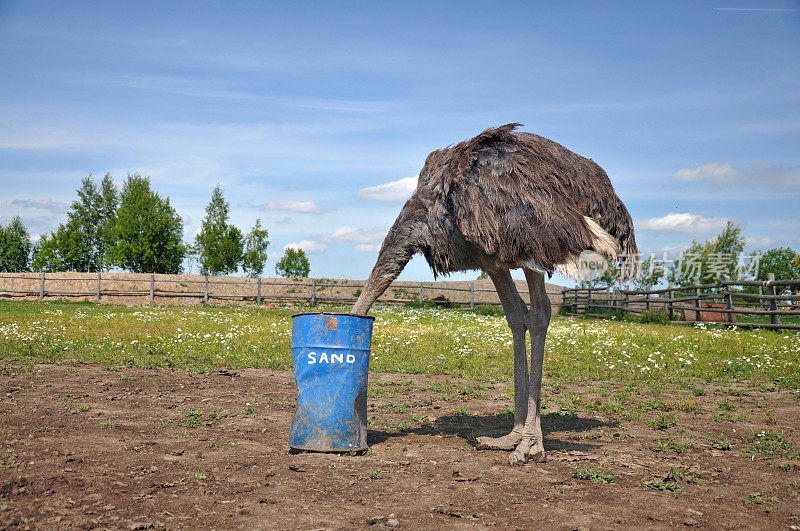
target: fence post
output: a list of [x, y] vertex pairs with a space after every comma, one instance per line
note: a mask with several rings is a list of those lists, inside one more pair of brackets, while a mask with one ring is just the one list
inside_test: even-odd
[[102, 272], [98, 271], [97, 284], [96, 297], [98, 302], [100, 301], [101, 295], [101, 273]]
[[702, 322], [702, 317], [701, 313], [702, 309], [701, 302], [701, 288], [695, 288], [696, 299], [695, 303], [696, 319], [697, 322]]
[[607, 298], [606, 302], [607, 316], [610, 317], [611, 313], [611, 304], [612, 306], [611, 298], [615, 288], [609, 287], [607, 291]]
[[45, 273], [43, 270], [41, 273], [40, 291], [39, 296], [39, 301], [43, 301], [45, 290]]
[[723, 284], [724, 288], [724, 298], [726, 306], [727, 312], [727, 322], [732, 324], [733, 320], [733, 313], [732, 296], [729, 283], [730, 277], [726, 276], [725, 281]]
[[646, 298], [645, 304], [645, 308], [647, 312], [650, 312], [651, 308], [650, 297], [651, 294], [649, 292], [652, 288], [652, 286], [648, 285], [645, 290], [645, 300]]
[[208, 275], [205, 275], [204, 288], [204, 303], [208, 303], [208, 289], [209, 279]]
[[424, 285], [422, 281], [420, 283], [419, 297], [419, 301], [420, 305], [422, 305], [424, 298], [424, 294], [423, 289], [424, 291]]
[[150, 277], [149, 294], [149, 303], [153, 305], [154, 299], [154, 274], [151, 273]]
[[669, 291], [667, 293], [667, 303], [666, 303], [669, 320], [672, 321], [674, 320], [674, 310], [672, 300], [674, 298], [673, 285], [671, 282], [668, 286]]
[[619, 296], [621, 288], [620, 286], [616, 286], [614, 287], [613, 296], [613, 303], [612, 305], [615, 312], [618, 310], [619, 302]]
[[[769, 284], [775, 280], [775, 273], [768, 273], [767, 288], [767, 294], [773, 296], [777, 296], [777, 291], [774, 285]], [[777, 311], [777, 301], [775, 298], [771, 298], [769, 302], [770, 311]], [[770, 324], [780, 324], [780, 320], [779, 316], [775, 314], [770, 314]]]
[[629, 294], [627, 290], [624, 293], [623, 313], [627, 316], [630, 310], [629, 303]]
[[311, 304], [313, 307], [316, 303], [316, 279], [312, 277], [312, 285], [311, 300]]
[[473, 281], [470, 286], [470, 309], [474, 309], [475, 295], [475, 286]]
[[262, 295], [262, 291], [261, 287], [262, 285], [262, 280], [260, 276], [257, 279], [258, 288], [257, 295], [257, 305], [261, 306]]
[[588, 315], [592, 313], [591, 307], [592, 308], [593, 307], [592, 302], [592, 290], [590, 287], [587, 291], [586, 313]]

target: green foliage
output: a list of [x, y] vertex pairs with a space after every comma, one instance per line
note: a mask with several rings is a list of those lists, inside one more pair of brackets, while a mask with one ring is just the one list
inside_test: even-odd
[[119, 205], [119, 196], [113, 182], [111, 176], [107, 173], [102, 180], [100, 186], [99, 194], [95, 202], [95, 207], [99, 215], [99, 221], [95, 233], [95, 243], [94, 243], [100, 266], [104, 269], [111, 265], [108, 254], [109, 250], [114, 243], [114, 234], [117, 217], [117, 212]]
[[646, 290], [650, 289], [654, 286], [658, 285], [665, 276], [666, 272], [661, 261], [657, 260], [653, 254], [641, 263], [641, 272], [639, 277], [633, 281], [633, 287], [638, 290]]
[[734, 280], [742, 276], [737, 268], [737, 259], [743, 251], [745, 243], [741, 228], [728, 220], [726, 227], [713, 239], [702, 243], [695, 241], [681, 255], [674, 263], [667, 276], [669, 281], [677, 285], [687, 285], [695, 283], [705, 284], [718, 282], [727, 276]]
[[644, 311], [640, 316], [640, 322], [644, 324], [659, 324], [666, 325], [670, 324], [669, 316], [665, 313], [657, 311]]
[[611, 258], [607, 257], [602, 257], [605, 261], [605, 266], [599, 264], [603, 269], [602, 274], [590, 279], [580, 282], [578, 287], [583, 288], [610, 287], [615, 285], [619, 279], [620, 274], [620, 270]]
[[81, 186], [77, 191], [78, 199], [73, 202], [67, 215], [67, 222], [61, 225], [49, 236], [43, 236], [35, 249], [31, 269], [49, 271], [74, 271], [89, 272], [105, 270], [111, 264], [108, 252], [113, 243], [118, 199], [111, 176], [107, 173], [102, 180], [99, 189], [95, 184], [90, 174], [81, 181]]
[[255, 277], [261, 275], [264, 269], [265, 263], [267, 259], [267, 249], [269, 245], [268, 232], [266, 229], [262, 229], [260, 219], [257, 219], [254, 227], [246, 237], [244, 243], [244, 252], [242, 262], [243, 268], [249, 277]]
[[624, 310], [620, 309], [613, 309], [608, 313], [607, 318], [612, 320], [621, 321], [625, 321], [627, 314]]
[[136, 273], [150, 272], [175, 274], [181, 272], [181, 263], [186, 252], [185, 246], [182, 242], [183, 228], [182, 220], [170, 203], [168, 198], [162, 199], [158, 194], [151, 190], [149, 178], [134, 174], [128, 176], [122, 190], [117, 217], [112, 230], [114, 245], [108, 250], [112, 263]]
[[310, 273], [310, 265], [305, 253], [302, 249], [295, 249], [290, 247], [286, 249], [284, 255], [276, 265], [276, 273], [281, 276], [287, 278], [298, 278], [307, 277]]
[[194, 246], [197, 253], [202, 274], [209, 274], [213, 275], [231, 273], [236, 271], [242, 259], [243, 251], [242, 232], [237, 228], [228, 224], [229, 214], [229, 203], [225, 201], [220, 187], [216, 186], [213, 191], [211, 200], [206, 209], [206, 216], [203, 220], [200, 232], [196, 237]]
[[[784, 280], [800, 278], [800, 255], [790, 248], [786, 247], [769, 249], [761, 255], [758, 274], [756, 278], [759, 280], [768, 280], [768, 273], [773, 273], [776, 280]], [[780, 292], [785, 293], [791, 292], [792, 286], [776, 287]]]
[[28, 268], [32, 247], [29, 234], [22, 222], [19, 216], [15, 216], [7, 227], [0, 226], [0, 271], [7, 272], [22, 272], [30, 270]]
[[649, 427], [653, 429], [660, 430], [666, 430], [673, 427], [677, 425], [677, 421], [674, 416], [666, 414], [661, 414], [657, 416], [652, 418], [645, 421], [645, 424]]
[[[669, 325], [670, 323], [669, 316], [664, 312], [649, 310], [651, 311], [644, 311], [640, 314], [636, 314], [630, 313], [622, 315], [620, 320], [633, 323], [652, 324]], [[610, 317], [615, 320], [620, 317], [618, 313], [613, 313]], [[614, 311], [618, 312], [619, 310]]]
[[587, 480], [598, 483], [605, 484], [609, 484], [614, 482], [614, 478], [613, 474], [605, 473], [599, 469], [595, 469], [588, 466], [576, 466], [574, 469], [572, 474], [575, 479]]
[[85, 244], [84, 234], [80, 231], [62, 224], [50, 236], [44, 235], [34, 249], [31, 270], [52, 272], [59, 271], [86, 271], [89, 266], [87, 258], [89, 250]]
[[724, 451], [727, 451], [731, 449], [732, 445], [731, 441], [726, 437], [724, 433], [717, 435], [712, 435], [709, 440], [709, 445], [713, 448]]
[[750, 443], [748, 447], [742, 450], [749, 455], [781, 456], [793, 459], [800, 459], [800, 448], [792, 442], [789, 436], [783, 433], [762, 430], [762, 431], [753, 431], [748, 435], [742, 437], [743, 440]]
[[476, 305], [473, 310], [474, 314], [485, 316], [505, 316], [503, 309], [499, 307], [488, 305]]

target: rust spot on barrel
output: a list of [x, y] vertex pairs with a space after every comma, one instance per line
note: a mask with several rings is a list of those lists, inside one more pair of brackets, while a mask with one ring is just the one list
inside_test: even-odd
[[336, 317], [332, 316], [328, 316], [325, 321], [327, 331], [328, 330], [336, 330], [337, 328], [338, 322]]

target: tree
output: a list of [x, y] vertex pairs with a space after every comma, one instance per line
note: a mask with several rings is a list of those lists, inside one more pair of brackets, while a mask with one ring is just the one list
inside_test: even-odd
[[[787, 247], [769, 249], [761, 255], [757, 277], [757, 280], [767, 280], [769, 273], [773, 273], [776, 280], [784, 280], [800, 278], [800, 255], [793, 250]], [[776, 287], [780, 292], [791, 293], [791, 286], [787, 286], [781, 287]]]
[[594, 255], [591, 259], [580, 264], [582, 269], [581, 273], [585, 278], [577, 285], [581, 288], [611, 287], [619, 280], [620, 270], [612, 259], [608, 257], [599, 255]]
[[267, 229], [262, 229], [260, 219], [257, 219], [254, 227], [246, 237], [244, 243], [244, 252], [242, 260], [243, 267], [249, 277], [259, 276], [263, 271], [268, 256], [267, 251], [269, 243]]
[[43, 235], [34, 249], [31, 267], [34, 271], [56, 272], [61, 271], [87, 271], [86, 266], [87, 262], [86, 257], [87, 249], [85, 245], [85, 235], [79, 231], [70, 229], [62, 223], [56, 231], [49, 236]]
[[290, 247], [286, 249], [284, 255], [276, 265], [276, 273], [281, 276], [287, 278], [296, 278], [307, 277], [310, 273], [310, 265], [305, 253], [302, 249], [295, 249]]
[[96, 186], [90, 175], [81, 180], [81, 186], [77, 191], [78, 199], [73, 202], [67, 214], [67, 222], [61, 225], [48, 237], [44, 235], [36, 249], [33, 267], [37, 270], [56, 271], [100, 271], [109, 267], [108, 250], [111, 244], [112, 230], [116, 217], [117, 201], [117, 194], [110, 175], [106, 174], [101, 182], [100, 189]]
[[211, 200], [206, 209], [206, 216], [203, 220], [200, 232], [195, 239], [195, 247], [201, 267], [201, 274], [226, 274], [236, 271], [242, 259], [243, 250], [242, 233], [235, 227], [228, 224], [229, 214], [229, 203], [225, 201], [220, 187], [216, 186], [213, 191]]
[[182, 242], [183, 230], [183, 221], [170, 204], [169, 198], [163, 199], [156, 193], [151, 190], [149, 178], [135, 174], [128, 175], [119, 198], [119, 206], [112, 232], [113, 244], [108, 251], [111, 262], [121, 267], [137, 273], [149, 272], [174, 274], [181, 272], [181, 263], [186, 252], [185, 246]]
[[19, 216], [15, 216], [6, 228], [0, 227], [0, 271], [9, 272], [21, 272], [28, 271], [30, 256], [32, 247], [29, 234]]
[[797, 267], [800, 263], [800, 255], [790, 248], [786, 247], [769, 249], [761, 255], [759, 270], [757, 277], [758, 280], [767, 280], [769, 273], [773, 273], [776, 280], [784, 280], [800, 278], [800, 268]]
[[95, 243], [98, 259], [101, 269], [107, 269], [110, 264], [108, 254], [109, 249], [114, 245], [114, 233], [116, 222], [119, 197], [110, 174], [106, 173], [101, 182], [100, 189], [96, 204], [99, 215], [99, 223], [97, 229]]
[[691, 246], [683, 252], [673, 265], [668, 274], [669, 281], [677, 285], [686, 285], [694, 283], [707, 284], [719, 282], [726, 277], [735, 280], [741, 276], [737, 261], [744, 249], [745, 240], [741, 233], [741, 228], [728, 220], [725, 228], [713, 239], [702, 243], [693, 241]]
[[647, 290], [658, 284], [665, 277], [665, 272], [662, 261], [656, 258], [653, 254], [641, 263], [641, 271], [639, 277], [633, 281], [633, 286], [639, 290]]
[[99, 248], [101, 217], [99, 207], [101, 200], [101, 196], [90, 175], [82, 179], [82, 186], [77, 190], [78, 200], [72, 202], [71, 210], [68, 214], [67, 230], [81, 233], [81, 239], [80, 243], [82, 250], [77, 269], [81, 271], [99, 271], [102, 267], [102, 259], [100, 255]]

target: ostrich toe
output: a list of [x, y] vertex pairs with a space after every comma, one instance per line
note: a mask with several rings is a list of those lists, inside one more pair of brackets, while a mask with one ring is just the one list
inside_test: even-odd
[[477, 444], [476, 448], [479, 450], [500, 450], [509, 451], [514, 449], [522, 440], [522, 434], [518, 431], [512, 431], [510, 434], [495, 438], [483, 436], [477, 438]]

